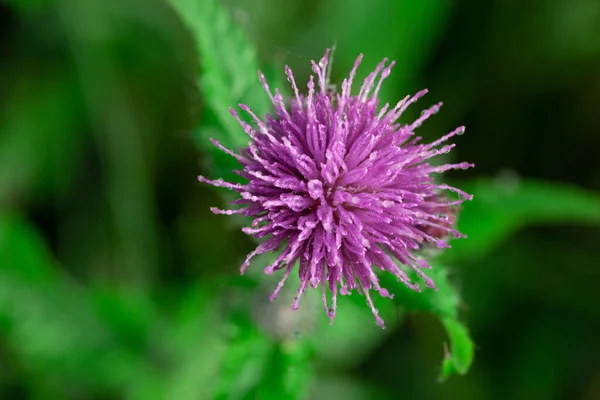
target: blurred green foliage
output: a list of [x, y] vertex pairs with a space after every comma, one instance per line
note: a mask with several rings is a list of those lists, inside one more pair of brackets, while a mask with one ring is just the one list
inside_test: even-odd
[[[510, 2], [473, 0], [280, 2], [273, 0], [122, 0], [118, 1], [8, 0], [0, 4], [0, 394], [1, 398], [66, 399], [505, 399], [600, 399], [598, 284], [600, 280], [598, 228], [600, 224], [600, 122], [597, 111], [600, 97], [600, 5], [596, 0]], [[268, 99], [256, 77], [259, 67], [273, 86], [284, 90], [283, 64], [291, 65], [301, 83], [310, 72], [310, 62], [336, 43], [333, 82], [339, 82], [360, 52], [366, 54], [359, 79], [385, 56], [399, 61], [381, 95], [388, 102], [428, 85], [428, 103], [445, 100], [445, 109], [420, 129], [427, 140], [464, 123], [469, 127], [451, 157], [476, 162], [476, 170], [449, 177], [475, 197], [461, 212], [458, 226], [470, 239], [456, 241], [436, 260], [432, 274], [440, 290], [416, 293], [383, 276], [395, 299], [374, 299], [388, 329], [378, 329], [361, 295], [341, 298], [335, 324], [330, 326], [315, 293], [309, 293], [295, 313], [289, 309], [298, 279], [291, 279], [273, 304], [267, 299], [278, 279], [261, 274], [270, 256], [257, 257], [244, 277], [237, 267], [254, 244], [238, 230], [243, 219], [215, 217], [207, 208], [227, 201], [229, 194], [196, 185], [196, 175], [231, 178], [236, 161], [212, 146], [211, 137], [232, 148], [247, 141], [227, 109], [247, 102], [259, 115], [269, 111]]]

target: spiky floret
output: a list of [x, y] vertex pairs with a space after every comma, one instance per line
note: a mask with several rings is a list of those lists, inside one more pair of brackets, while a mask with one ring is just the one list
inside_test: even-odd
[[[229, 109], [250, 138], [248, 146], [236, 153], [213, 140], [214, 145], [238, 160], [243, 168], [238, 174], [249, 181], [245, 185], [198, 177], [201, 182], [237, 191], [242, 198], [234, 202], [244, 207], [232, 210], [210, 209], [217, 214], [240, 214], [254, 218], [251, 226], [243, 228], [243, 232], [263, 240], [240, 267], [243, 274], [254, 255], [281, 250], [274, 263], [265, 268], [266, 275], [283, 269], [283, 276], [270, 298], [275, 298], [296, 265], [301, 283], [292, 305], [294, 311], [308, 286], [321, 287], [324, 307], [332, 323], [336, 313], [338, 290], [342, 296], [356, 290], [364, 295], [379, 326], [384, 326], [369, 294], [373, 288], [382, 296], [392, 298], [391, 294], [379, 285], [376, 269], [390, 272], [411, 289], [421, 291], [394, 259], [415, 272], [428, 286], [435, 289], [435, 284], [423, 271], [431, 266], [417, 255], [424, 244], [430, 242], [441, 248], [448, 247], [448, 236], [462, 237], [442, 209], [450, 209], [473, 197], [454, 187], [435, 181], [432, 175], [452, 169], [467, 169], [474, 165], [466, 162], [433, 166], [428, 162], [431, 158], [450, 151], [455, 144], [446, 144], [448, 139], [465, 131], [462, 126], [430, 144], [422, 144], [413, 131], [441, 107], [441, 102], [424, 111], [418, 119], [407, 125], [398, 121], [405, 109], [425, 94], [426, 90], [404, 98], [392, 108], [387, 103], [378, 111], [378, 92], [395, 63], [384, 59], [364, 81], [357, 95], [351, 95], [352, 84], [363, 56], [359, 55], [339, 94], [330, 89], [327, 73], [329, 49], [317, 65], [313, 60], [312, 69], [316, 75], [309, 78], [307, 95], [301, 95], [290, 68], [286, 66], [285, 71], [294, 93], [288, 103], [277, 89], [272, 93], [263, 74], [259, 70], [259, 77], [272, 102], [275, 113], [262, 119], [245, 104], [238, 105], [254, 119], [253, 125], [244, 122], [234, 109]], [[331, 308], [328, 304], [327, 287], [331, 294]], [[443, 193], [454, 193], [452, 201]]]

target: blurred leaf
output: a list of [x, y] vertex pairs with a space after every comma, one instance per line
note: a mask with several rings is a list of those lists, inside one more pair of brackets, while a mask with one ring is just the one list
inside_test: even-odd
[[387, 399], [390, 397], [375, 383], [366, 382], [358, 376], [320, 374], [319, 379], [316, 381], [315, 386], [311, 392], [311, 400], [327, 400], [331, 399], [358, 400]]
[[285, 372], [286, 367], [283, 355], [280, 348], [277, 346], [273, 346], [270, 351], [267, 363], [268, 367], [263, 372], [262, 378], [255, 390], [252, 398], [258, 398], [268, 400], [275, 400], [283, 398], [298, 398], [296, 397], [288, 397], [283, 377]]
[[[600, 5], [597, 0], [536, 0], [521, 4], [505, 2], [496, 8], [488, 27], [490, 36], [486, 44], [488, 52], [485, 56], [487, 64], [493, 66], [500, 65], [510, 73], [518, 73], [522, 83], [519, 92], [526, 93], [532, 86], [545, 89], [571, 80], [576, 86], [583, 75], [582, 68], [595, 69], [600, 51], [600, 36], [597, 31], [600, 21]], [[555, 79], [558, 75], [562, 79]]]
[[48, 191], [51, 187], [60, 194], [73, 176], [80, 154], [81, 136], [74, 132], [75, 127], [82, 121], [81, 108], [77, 100], [74, 83], [65, 74], [54, 74], [39, 80], [29, 76], [18, 81], [6, 100], [6, 105], [0, 115], [0, 181], [0, 204], [12, 201], [22, 195], [28, 195], [33, 188]]
[[189, 295], [181, 301], [181, 307], [173, 323], [168, 346], [171, 350], [172, 366], [170, 374], [162, 378], [163, 389], [158, 393], [149, 393], [143, 392], [137, 398], [175, 399], [182, 400], [210, 399], [214, 397], [221, 368], [227, 349], [226, 332], [224, 322], [214, 295], [202, 285], [192, 289]]
[[[112, 236], [111, 250], [120, 256], [112, 260], [121, 281], [136, 282], [139, 288], [149, 287], [158, 266], [160, 246], [153, 172], [155, 164], [152, 151], [158, 148], [157, 134], [169, 131], [158, 127], [159, 117], [175, 103], [186, 109], [187, 105], [179, 102], [185, 99], [167, 87], [184, 83], [187, 69], [185, 53], [179, 50], [179, 39], [183, 37], [183, 30], [174, 12], [161, 0], [122, 0], [116, 8], [100, 2], [88, 1], [74, 2], [61, 0], [56, 3], [56, 12], [69, 47], [73, 70], [78, 78], [90, 127], [94, 134], [103, 178], [102, 196], [107, 199]], [[173, 114], [178, 115], [168, 126], [179, 128], [180, 113], [173, 109]], [[165, 69], [174, 76], [165, 80]], [[153, 104], [158, 97], [162, 103]], [[174, 62], [179, 57], [183, 62]]]
[[223, 283], [212, 283], [209, 290], [205, 281], [181, 301], [181, 307], [172, 325], [172, 333], [169, 338], [171, 353], [171, 373], [163, 379], [163, 388], [154, 393], [141, 392], [136, 398], [219, 399], [225, 400], [248, 399], [300, 399], [308, 387], [307, 383], [311, 377], [308, 348], [299, 342], [278, 342], [257, 327], [247, 315], [248, 309], [242, 304], [232, 305], [237, 303], [235, 299], [224, 299], [221, 291]]
[[311, 380], [311, 367], [308, 361], [307, 356], [306, 348], [301, 341], [292, 340], [272, 347], [270, 354], [259, 384], [250, 397], [245, 398], [256, 398], [268, 400], [277, 400], [281, 399], [300, 400], [306, 398]]
[[233, 22], [218, 0], [169, 0], [192, 32], [197, 44], [200, 58], [202, 74], [199, 82], [209, 107], [216, 120], [216, 126], [211, 126], [201, 123], [196, 140], [199, 147], [208, 151], [217, 163], [215, 173], [229, 177], [232, 169], [237, 168], [237, 160], [225, 155], [210, 142], [209, 138], [214, 138], [233, 150], [247, 145], [249, 139], [228, 109], [242, 103], [248, 104], [259, 117], [266, 114], [270, 108], [268, 98], [257, 77], [258, 64], [253, 47], [245, 38], [242, 31]]
[[[270, 303], [266, 297], [257, 303], [257, 296], [268, 295], [255, 284], [251, 288], [246, 282], [242, 287], [240, 279], [228, 280], [233, 287], [225, 288], [223, 282], [215, 283], [215, 287], [222, 287], [230, 312], [228, 331], [227, 355], [223, 363], [220, 375], [220, 387], [217, 399], [278, 399], [303, 399], [313, 375], [310, 359], [313, 353], [312, 343], [308, 342], [299, 332], [293, 332], [308, 323], [302, 311], [311, 313], [310, 304], [305, 298], [304, 307], [291, 315], [284, 315], [280, 313], [292, 313], [287, 304], [283, 305], [281, 301]], [[244, 281], [254, 281], [262, 274], [262, 268], [254, 268], [244, 276]], [[273, 260], [274, 254], [264, 254], [257, 257], [256, 264], [261, 265], [266, 261], [269, 265]], [[290, 294], [290, 287], [284, 287], [281, 299]]]
[[52, 0], [5, 0], [5, 2], [14, 7], [20, 12], [24, 12], [24, 13], [37, 11], [44, 6], [49, 6], [52, 2]]
[[98, 286], [91, 288], [94, 307], [95, 312], [119, 339], [122, 344], [141, 352], [146, 352], [151, 340], [150, 334], [159, 330], [161, 321], [151, 300], [144, 292], [129, 285], [127, 287], [121, 288]]
[[284, 377], [283, 377], [286, 390], [288, 394], [287, 398], [294, 399], [305, 399], [313, 381], [313, 367], [310, 362], [312, 352], [310, 346], [303, 341], [294, 339], [285, 341], [280, 344], [281, 351], [283, 355], [284, 367], [283, 371]]
[[527, 225], [553, 223], [570, 223], [600, 225], [600, 195], [569, 185], [531, 180], [515, 180], [499, 180], [495, 181], [484, 179], [460, 185], [462, 189], [475, 195], [473, 201], [464, 203], [458, 222], [459, 230], [469, 237], [452, 242], [452, 250], [446, 251], [443, 256], [444, 260], [480, 259], [513, 233]]
[[[328, 365], [337, 364], [348, 366], [356, 366], [372, 351], [385, 340], [389, 332], [401, 323], [403, 315], [394, 302], [389, 299], [373, 295], [373, 301], [385, 323], [386, 330], [384, 331], [376, 325], [375, 318], [364, 297], [357, 293], [353, 293], [349, 296], [339, 296], [335, 321], [331, 326], [329, 318], [319, 315], [317, 328], [313, 331], [306, 334], [303, 339], [312, 345], [317, 356], [325, 360]], [[316, 296], [317, 307], [312, 312], [324, 313], [320, 301], [320, 296]]]
[[120, 345], [102, 320], [98, 319], [88, 298], [88, 293], [60, 274], [39, 236], [27, 223], [16, 215], [0, 215], [0, 331], [30, 373], [42, 375], [57, 388], [73, 390], [89, 386], [106, 389], [122, 389], [148, 372], [148, 365], [140, 354], [132, 353]]
[[315, 25], [302, 35], [302, 41], [311, 47], [319, 46], [319, 57], [325, 47], [330, 47], [333, 43], [337, 44], [334, 65], [334, 70], [349, 71], [359, 53], [365, 53], [363, 64], [358, 73], [359, 77], [364, 77], [373, 70], [383, 57], [397, 60], [397, 65], [383, 86], [379, 97], [385, 101], [396, 102], [401, 99], [394, 97], [400, 87], [402, 91], [413, 89], [414, 81], [420, 76], [424, 63], [433, 50], [433, 46], [445, 26], [452, 2], [444, 0], [400, 0], [396, 1], [372, 0], [366, 8], [362, 0], [335, 0], [320, 3]]
[[265, 374], [265, 369], [271, 367], [267, 364], [273, 345], [267, 336], [255, 328], [247, 318], [234, 315], [230, 326], [233, 336], [227, 345], [227, 353], [221, 366], [219, 384], [215, 399], [230, 400], [245, 398], [257, 385]]

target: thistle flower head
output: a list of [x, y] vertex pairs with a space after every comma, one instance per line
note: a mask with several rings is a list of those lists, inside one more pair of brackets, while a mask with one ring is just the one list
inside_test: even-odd
[[369, 294], [372, 288], [385, 298], [393, 296], [380, 286], [376, 269], [389, 272], [411, 289], [420, 290], [418, 283], [413, 282], [406, 272], [412, 270], [427, 286], [435, 289], [435, 284], [422, 270], [432, 267], [417, 254], [427, 242], [442, 249], [448, 247], [447, 238], [463, 236], [454, 227], [453, 209], [472, 196], [458, 189], [434, 180], [433, 175], [452, 169], [465, 169], [474, 166], [466, 162], [433, 166], [428, 162], [432, 157], [449, 152], [454, 145], [445, 143], [452, 137], [464, 133], [463, 126], [431, 143], [423, 144], [413, 131], [441, 107], [441, 102], [426, 110], [413, 123], [403, 123], [398, 120], [407, 108], [425, 94], [426, 90], [404, 98], [391, 108], [388, 103], [378, 110], [378, 92], [395, 63], [384, 59], [364, 81], [358, 93], [352, 94], [353, 83], [362, 55], [358, 57], [347, 79], [342, 82], [340, 94], [331, 90], [326, 73], [330, 54], [328, 50], [319, 63], [311, 62], [315, 75], [308, 80], [306, 96], [301, 93], [289, 67], [284, 68], [294, 94], [288, 102], [277, 89], [272, 93], [262, 73], [259, 77], [273, 104], [275, 114], [259, 117], [245, 104], [238, 105], [253, 118], [254, 124], [245, 123], [232, 108], [231, 112], [250, 139], [248, 146], [236, 153], [213, 140], [215, 145], [238, 160], [244, 168], [236, 173], [249, 181], [244, 185], [199, 177], [199, 181], [237, 191], [242, 198], [234, 202], [242, 207], [234, 210], [212, 209], [217, 214], [240, 214], [254, 218], [251, 226], [243, 228], [243, 232], [263, 240], [240, 267], [243, 274], [254, 255], [282, 249], [273, 263], [265, 268], [266, 275], [281, 270], [282, 278], [271, 296], [272, 301], [295, 268], [301, 283], [292, 305], [293, 310], [298, 308], [300, 298], [309, 285], [314, 288], [321, 286], [324, 307], [332, 323], [336, 312], [338, 294], [345, 295], [355, 290], [364, 295], [379, 325], [384, 326]]

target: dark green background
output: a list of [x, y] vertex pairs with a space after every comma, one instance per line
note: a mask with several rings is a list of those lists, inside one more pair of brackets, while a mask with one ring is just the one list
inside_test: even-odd
[[[158, 0], [80, 1], [9, 1], [0, 2], [0, 393], [3, 398], [64, 399], [168, 399], [243, 398], [446, 399], [600, 399], [600, 199], [600, 2], [596, 0], [397, 0], [333, 0], [325, 1], [233, 0], [222, 3], [257, 52], [260, 65], [274, 82], [280, 81], [284, 63], [290, 65], [301, 83], [308, 77], [311, 59], [318, 59], [329, 45], [337, 44], [332, 81], [340, 83], [359, 53], [365, 54], [361, 77], [386, 56], [398, 62], [380, 97], [393, 102], [426, 86], [431, 92], [408, 113], [413, 117], [430, 104], [444, 100], [443, 110], [419, 129], [429, 141], [464, 123], [467, 127], [450, 159], [475, 162], [477, 168], [449, 175], [452, 182], [477, 194], [465, 210], [464, 229], [474, 245], [458, 243], [446, 256], [451, 280], [462, 296], [460, 311], [476, 345], [474, 362], [468, 374], [437, 383], [446, 335], [432, 314], [389, 310], [391, 302], [375, 300], [382, 311], [388, 306], [388, 330], [379, 331], [362, 299], [341, 299], [335, 326], [329, 327], [322, 309], [308, 298], [301, 304], [302, 318], [289, 322], [291, 293], [283, 293], [274, 305], [266, 300], [279, 278], [260, 275], [264, 260], [252, 263], [250, 278], [237, 278], [238, 267], [253, 244], [228, 217], [210, 214], [209, 206], [224, 206], [220, 193], [196, 182], [199, 173], [215, 178], [220, 169], [208, 152], [210, 134], [220, 129], [209, 96], [197, 85], [203, 63], [192, 36], [170, 4]], [[219, 48], [222, 25], [203, 26]]]

